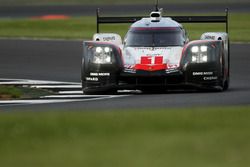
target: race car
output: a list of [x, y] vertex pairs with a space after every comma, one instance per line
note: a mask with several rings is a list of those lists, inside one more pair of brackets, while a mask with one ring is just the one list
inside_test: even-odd
[[[162, 16], [162, 10], [157, 9], [150, 13], [150, 17], [143, 17], [139, 16], [133, 17], [100, 17], [98, 8], [97, 13], [97, 32], [93, 37], [93, 41], [83, 41], [83, 50], [81, 76], [82, 82], [82, 89], [85, 94], [100, 94], [113, 92], [119, 89], [125, 89], [154, 90], [162, 91], [170, 89], [185, 89], [210, 90], [223, 91], [228, 89], [230, 77], [230, 59], [228, 29], [228, 9], [224, 16], [178, 16], [166, 17]], [[199, 40], [189, 41], [187, 33], [181, 23], [224, 23], [226, 28], [226, 32], [204, 32]], [[113, 33], [100, 33], [99, 24], [115, 24], [117, 23], [132, 23], [123, 41], [120, 35]]]

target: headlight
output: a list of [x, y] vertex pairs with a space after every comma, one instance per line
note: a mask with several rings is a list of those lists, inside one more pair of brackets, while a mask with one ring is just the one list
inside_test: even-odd
[[208, 47], [206, 46], [194, 46], [191, 48], [192, 56], [192, 62], [195, 63], [204, 63], [208, 62], [208, 58], [207, 51]]
[[112, 62], [112, 48], [108, 47], [97, 47], [92, 49], [94, 49], [93, 53], [94, 51], [93, 58], [93, 63], [98, 64], [111, 64]]
[[192, 53], [198, 53], [199, 51], [199, 47], [197, 46], [193, 46], [191, 49]]

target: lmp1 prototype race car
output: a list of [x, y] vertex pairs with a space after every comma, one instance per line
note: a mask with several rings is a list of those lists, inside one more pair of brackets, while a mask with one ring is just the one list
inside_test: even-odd
[[[105, 93], [116, 90], [121, 89], [158, 90], [196, 88], [194, 89], [217, 90], [221, 91], [229, 89], [229, 74], [230, 64], [229, 49], [228, 26], [228, 9], [225, 16], [183, 16], [163, 17], [161, 10], [157, 9], [151, 13], [149, 17], [99, 17], [99, 8], [97, 11], [97, 32], [93, 37], [93, 41], [83, 41], [82, 71], [81, 75], [83, 92], [87, 94]], [[201, 35], [200, 40], [189, 41], [186, 31], [180, 23], [226, 23], [226, 32], [207, 32]], [[99, 24], [109, 24], [119, 23], [133, 23], [130, 27], [123, 41], [118, 34], [110, 33], [99, 33]]]

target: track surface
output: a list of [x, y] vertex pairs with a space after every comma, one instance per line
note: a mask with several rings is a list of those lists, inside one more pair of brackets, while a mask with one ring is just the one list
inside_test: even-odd
[[[75, 110], [79, 109], [83, 110], [92, 109], [107, 109], [146, 108], [158, 108], [181, 107], [217, 106], [240, 105], [250, 105], [250, 70], [249, 66], [250, 58], [250, 44], [231, 44], [231, 85], [229, 91], [218, 93], [212, 93], [202, 92], [198, 93], [186, 92], [178, 92], [162, 94], [132, 94], [129, 96], [118, 98], [94, 101], [65, 103], [57, 104], [35, 105], [1, 108], [12, 110], [18, 109], [33, 110], [40, 110], [47, 109], [52, 110], [56, 109]], [[29, 40], [8, 40], [0, 39], [0, 78], [19, 78], [60, 81], [75, 82], [80, 82], [81, 45], [81, 41], [49, 41], [41, 40], [37, 41]]]

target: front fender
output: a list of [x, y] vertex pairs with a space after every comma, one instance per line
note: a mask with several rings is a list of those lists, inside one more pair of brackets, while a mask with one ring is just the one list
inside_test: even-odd
[[225, 63], [225, 56], [223, 44], [223, 41], [219, 40], [196, 40], [198, 41], [193, 41], [189, 43], [184, 47], [182, 55], [182, 58], [180, 62], [180, 67], [184, 74], [185, 80], [188, 83], [192, 83], [201, 85], [214, 86], [220, 86], [224, 79]]
[[[83, 42], [83, 50], [82, 61], [81, 76], [82, 82], [86, 87], [90, 87], [94, 86], [99, 87], [99, 86], [112, 85], [116, 84], [118, 75], [122, 70], [123, 66], [122, 53], [120, 48], [114, 44], [111, 43], [101, 42], [85, 41], [87, 42]], [[110, 52], [111, 62], [109, 63], [98, 63], [94, 62], [95, 50], [97, 47], [106, 48], [106, 47], [111, 48], [111, 54]]]

